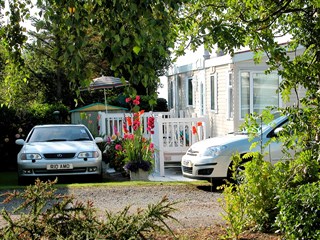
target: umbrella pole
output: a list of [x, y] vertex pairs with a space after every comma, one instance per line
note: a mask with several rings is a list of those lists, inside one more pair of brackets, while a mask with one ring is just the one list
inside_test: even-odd
[[106, 114], [108, 112], [107, 109], [107, 105], [106, 94], [105, 89], [103, 89], [104, 91], [104, 98], [105, 104], [105, 108]]

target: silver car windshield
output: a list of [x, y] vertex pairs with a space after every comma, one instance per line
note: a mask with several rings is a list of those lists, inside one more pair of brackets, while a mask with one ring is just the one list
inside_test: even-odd
[[[259, 128], [257, 129], [258, 133], [263, 133], [271, 128], [275, 127], [278, 123], [284, 120], [286, 118], [283, 116], [281, 116], [279, 112], [277, 112], [273, 114], [274, 116], [274, 120], [267, 124], [263, 123], [261, 125], [261, 121], [257, 120], [257, 125], [258, 123]], [[246, 135], [248, 134], [247, 129], [243, 129], [242, 131], [238, 131], [231, 134], [238, 135]]]
[[85, 128], [81, 126], [53, 126], [55, 127], [49, 126], [51, 127], [44, 127], [34, 128], [27, 142], [44, 142], [65, 141], [84, 141], [93, 140], [91, 136]]

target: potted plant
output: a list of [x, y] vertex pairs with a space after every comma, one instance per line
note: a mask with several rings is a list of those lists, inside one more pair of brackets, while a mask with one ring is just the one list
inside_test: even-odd
[[123, 127], [124, 135], [122, 141], [122, 147], [117, 149], [123, 155], [125, 164], [124, 169], [130, 173], [131, 180], [147, 180], [149, 173], [153, 168], [154, 162], [154, 145], [151, 140], [151, 136], [154, 132], [154, 117], [152, 116], [148, 118], [147, 125], [147, 133], [143, 133], [143, 126], [141, 121], [141, 117], [144, 113], [144, 110], [139, 110], [140, 98], [141, 97], [138, 96], [133, 100], [127, 97], [126, 102], [132, 105], [131, 111], [132, 111], [130, 115], [125, 117], [125, 122], [124, 120]]
[[110, 136], [112, 137], [108, 136], [107, 139], [103, 153], [103, 158], [106, 163], [109, 167], [114, 169], [115, 171], [121, 173], [124, 177], [128, 176], [127, 172], [123, 168], [125, 163], [124, 161], [124, 157], [120, 150], [122, 149], [122, 144], [123, 138], [121, 138], [119, 132], [115, 131], [117, 133]]

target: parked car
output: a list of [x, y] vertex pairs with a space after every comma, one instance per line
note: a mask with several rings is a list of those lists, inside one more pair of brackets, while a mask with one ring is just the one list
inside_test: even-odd
[[[277, 134], [288, 120], [286, 116], [281, 116], [274, 119], [271, 123], [262, 126], [261, 131], [262, 134], [252, 141], [249, 141], [248, 135], [245, 131], [232, 133], [225, 136], [206, 139], [195, 143], [190, 147], [182, 158], [181, 164], [183, 176], [195, 179], [206, 179], [210, 181], [227, 178], [230, 176], [231, 158], [233, 154], [237, 153], [241, 156], [249, 152], [261, 150], [257, 148], [256, 149], [250, 150], [253, 141], [258, 141], [262, 140], [262, 144], [264, 144]], [[269, 161], [273, 164], [282, 159], [283, 157], [281, 141], [272, 141], [265, 150], [265, 160]]]
[[27, 136], [26, 140], [20, 139], [16, 139], [16, 144], [23, 145], [17, 156], [18, 172], [18, 178], [19, 184], [24, 183], [25, 178], [49, 176], [60, 176], [81, 175], [101, 177], [102, 171], [102, 155], [97, 143], [104, 141], [99, 137], [94, 139], [87, 127], [83, 125], [61, 124], [54, 124], [52, 125], [38, 125], [34, 127]]

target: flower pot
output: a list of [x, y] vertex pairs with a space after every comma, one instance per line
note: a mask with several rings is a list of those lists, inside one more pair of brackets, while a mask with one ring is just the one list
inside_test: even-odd
[[136, 172], [134, 172], [130, 171], [130, 180], [135, 181], [149, 181], [148, 176], [149, 176], [149, 172], [147, 171], [145, 171], [141, 169], [140, 169]]

